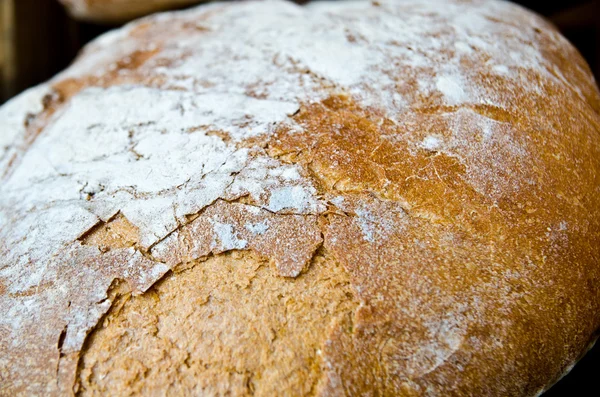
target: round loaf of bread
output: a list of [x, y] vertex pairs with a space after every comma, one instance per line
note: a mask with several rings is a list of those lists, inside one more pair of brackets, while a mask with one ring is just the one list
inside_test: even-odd
[[546, 21], [511, 3], [485, 0], [462, 1], [383, 0], [322, 2], [301, 6], [282, 1], [215, 3], [186, 11], [151, 16], [93, 41], [67, 71], [7, 103], [0, 114], [0, 395], [105, 395], [532, 396], [540, 394], [567, 372], [594, 341], [600, 320], [600, 96], [589, 69], [575, 49]]
[[204, 0], [59, 0], [67, 9], [72, 16], [78, 19], [88, 21], [106, 23], [117, 23], [126, 21], [148, 14], [164, 10], [187, 6], [193, 4], [202, 2]]

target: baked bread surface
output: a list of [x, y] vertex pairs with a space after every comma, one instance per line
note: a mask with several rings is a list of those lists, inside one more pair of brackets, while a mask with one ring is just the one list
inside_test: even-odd
[[490, 1], [389, 1], [322, 2], [301, 6], [279, 1], [214, 4], [139, 20], [94, 41], [67, 71], [0, 107], [0, 393], [4, 395], [273, 395], [532, 396], [541, 393], [568, 371], [595, 338], [600, 322], [600, 115], [600, 98], [591, 72], [576, 50], [546, 21], [510, 3]]

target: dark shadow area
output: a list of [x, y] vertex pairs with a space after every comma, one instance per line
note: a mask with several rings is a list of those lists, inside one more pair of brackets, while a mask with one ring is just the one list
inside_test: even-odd
[[572, 371], [542, 396], [545, 397], [595, 397], [600, 396], [600, 385], [597, 378], [600, 374], [600, 341], [583, 358], [575, 367]]

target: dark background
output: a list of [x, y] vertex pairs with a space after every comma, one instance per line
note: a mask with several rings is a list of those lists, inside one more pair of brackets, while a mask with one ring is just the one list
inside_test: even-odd
[[[70, 18], [56, 0], [0, 0], [0, 104], [25, 89], [46, 80], [70, 64], [80, 48], [91, 39], [114, 27], [77, 22]], [[598, 81], [600, 81], [600, 0], [594, 1], [514, 1], [545, 16], [552, 21], [577, 48], [587, 60]], [[576, 365], [572, 372], [546, 393], [543, 397], [556, 397], [569, 396], [578, 397], [600, 397], [600, 386], [597, 381], [596, 377], [600, 378], [600, 343]]]

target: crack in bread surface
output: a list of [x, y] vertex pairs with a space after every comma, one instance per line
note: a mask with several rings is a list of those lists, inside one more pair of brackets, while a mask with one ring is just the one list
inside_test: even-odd
[[171, 395], [194, 394], [217, 395], [310, 395], [321, 377], [321, 351], [332, 324], [355, 310], [357, 302], [346, 272], [324, 250], [315, 256], [310, 271], [294, 279], [280, 278], [264, 259], [248, 251], [235, 251], [209, 257], [170, 274], [141, 296], [124, 295], [119, 298], [96, 330], [91, 334], [80, 359], [78, 382], [79, 395]]
[[[191, 387], [197, 372], [208, 394], [272, 392], [269, 387], [321, 395], [531, 394], [573, 363], [600, 322], [600, 274], [596, 242], [600, 237], [598, 181], [600, 99], [589, 70], [574, 49], [542, 20], [508, 4], [485, 1], [431, 3], [383, 0], [371, 3], [319, 3], [301, 7], [282, 2], [221, 4], [147, 18], [96, 40], [73, 66], [33, 96], [39, 104], [8, 123], [18, 138], [1, 147], [0, 230], [0, 307], [9, 314], [0, 319], [0, 370], [8, 375], [0, 388], [14, 394], [70, 395], [75, 382], [83, 394], [123, 388], [117, 392], [152, 393], [182, 374], [181, 387]], [[271, 354], [274, 350], [284, 364], [280, 374]], [[290, 304], [275, 305], [282, 291]], [[260, 15], [267, 22], [258, 25], [249, 15]], [[210, 331], [231, 339], [213, 341]], [[280, 324], [271, 334], [263, 325]], [[213, 388], [221, 381], [230, 383], [222, 390]], [[312, 348], [301, 351], [303, 337]], [[149, 349], [134, 350], [141, 340]]]
[[102, 222], [84, 234], [80, 239], [84, 245], [93, 245], [99, 247], [101, 251], [105, 252], [111, 249], [127, 248], [135, 246], [139, 242], [138, 229], [127, 220], [122, 214], [119, 213], [106, 222]]

